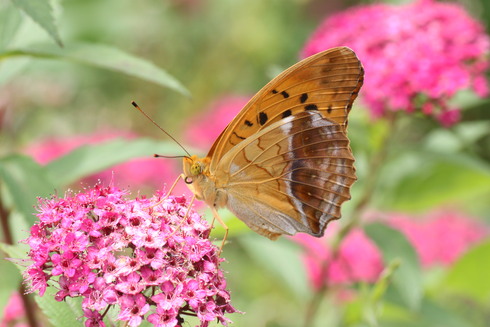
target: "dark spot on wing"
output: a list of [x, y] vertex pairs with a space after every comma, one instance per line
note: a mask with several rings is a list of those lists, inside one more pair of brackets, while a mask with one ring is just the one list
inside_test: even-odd
[[234, 135], [238, 138], [243, 140], [246, 138], [241, 136], [240, 136], [235, 132], [233, 132], [233, 136]]
[[308, 110], [318, 110], [318, 109], [317, 105], [313, 104], [309, 104], [305, 106], [305, 109]]
[[259, 117], [259, 121], [260, 125], [264, 125], [267, 122], [268, 118], [267, 114], [263, 112], [260, 112]]
[[253, 126], [253, 123], [248, 120], [245, 120], [244, 124], [245, 122], [245, 126], [246, 125], [250, 127]]
[[292, 114], [291, 110], [287, 110], [282, 113], [282, 118], [285, 118], [291, 115]]
[[308, 98], [308, 94], [307, 93], [303, 93], [300, 97], [300, 101], [301, 103], [305, 103]]
[[282, 91], [281, 94], [282, 94], [284, 98], [288, 98], [289, 96], [289, 95], [286, 91]]
[[329, 105], [327, 109], [327, 112], [330, 114], [332, 111], [332, 105]]
[[277, 94], [279, 92], [277, 90], [273, 89], [272, 92], [273, 94]]

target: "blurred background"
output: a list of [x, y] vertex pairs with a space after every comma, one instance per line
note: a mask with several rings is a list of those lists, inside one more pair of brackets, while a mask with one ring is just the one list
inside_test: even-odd
[[[234, 306], [245, 313], [228, 317], [238, 326], [490, 326], [490, 236], [490, 116], [487, 80], [489, 52], [490, 5], [487, 0], [434, 1], [246, 0], [103, 1], [89, 0], [42, 1], [36, 7], [17, 0], [0, 0], [0, 193], [3, 243], [16, 246], [34, 222], [36, 198], [92, 186], [99, 181], [131, 189], [134, 195], [149, 195], [172, 184], [181, 171], [181, 159], [153, 159], [152, 154], [183, 155], [183, 151], [130, 105], [133, 100], [193, 154], [205, 155], [219, 133], [256, 92], [277, 74], [304, 57], [333, 46], [346, 45], [354, 49], [366, 68], [366, 83], [350, 115], [349, 132], [359, 178], [352, 190], [353, 199], [344, 205], [342, 219], [329, 225], [326, 238], [318, 239], [302, 236], [272, 242], [254, 233], [224, 210], [223, 214], [231, 231], [222, 255]], [[20, 286], [20, 274], [13, 264], [2, 259], [0, 266], [4, 281], [0, 281], [0, 308], [4, 313], [0, 326], [27, 326], [26, 314], [21, 300], [15, 295]], [[223, 231], [217, 225], [212, 237], [221, 238]], [[178, 185], [175, 193], [186, 193], [185, 185]], [[25, 257], [25, 248], [18, 248], [19, 257]], [[201, 204], [196, 206], [209, 215]]]

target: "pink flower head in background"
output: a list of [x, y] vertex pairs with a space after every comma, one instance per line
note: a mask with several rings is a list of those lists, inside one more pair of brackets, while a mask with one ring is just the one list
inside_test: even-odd
[[298, 234], [291, 239], [303, 246], [305, 250], [303, 258], [311, 284], [317, 290], [327, 283], [328, 285], [341, 284], [348, 284], [361, 281], [368, 282], [373, 282], [376, 280], [383, 268], [382, 258], [374, 243], [370, 241], [361, 229], [354, 230], [346, 236], [339, 248], [338, 255], [334, 257], [328, 242], [335, 232], [333, 228], [327, 229], [327, 237], [321, 238], [316, 238], [306, 234]]
[[473, 245], [488, 236], [488, 229], [476, 220], [461, 213], [453, 211], [436, 211], [427, 215], [421, 219], [414, 218], [404, 214], [392, 213], [384, 217], [391, 226], [398, 229], [404, 233], [418, 252], [421, 263], [424, 267], [428, 267], [436, 265], [449, 265], [453, 263]]
[[25, 278], [32, 292], [37, 290], [42, 297], [48, 285], [55, 285], [58, 290], [55, 296], [56, 301], [62, 301], [67, 297], [81, 297], [83, 310], [87, 326], [105, 326], [103, 320], [105, 311], [110, 305], [119, 308], [118, 320], [126, 321], [130, 327], [138, 326], [145, 319], [157, 326], [176, 326], [182, 322], [186, 314], [197, 315], [201, 321], [201, 326], [207, 326], [210, 321], [216, 320], [225, 326], [230, 321], [223, 314], [236, 312], [230, 301], [230, 297], [223, 274], [219, 267], [218, 249], [208, 239], [210, 228], [206, 221], [189, 207], [184, 197], [170, 196], [166, 198], [159, 194], [149, 199], [128, 199], [127, 192], [111, 187], [97, 186], [78, 194], [69, 194], [64, 197], [40, 200], [38, 222], [32, 227], [30, 237], [25, 241], [31, 248], [29, 253], [32, 263], [25, 271]]
[[[152, 192], [160, 189], [165, 185], [165, 181], [173, 181], [181, 173], [181, 162], [176, 160], [166, 159], [157, 159], [149, 156], [146, 158], [136, 158], [114, 166], [103, 171], [87, 177], [82, 182], [88, 185], [93, 185], [100, 181], [104, 184], [109, 184], [115, 177], [121, 187], [127, 187], [130, 185], [136, 190], [145, 190]], [[29, 146], [24, 152], [25, 153], [32, 156], [39, 164], [47, 164], [56, 159], [82, 146], [89, 145], [99, 144], [120, 138], [124, 140], [131, 140], [137, 137], [134, 133], [120, 131], [118, 132], [100, 132], [88, 135], [80, 135], [64, 138], [57, 138], [41, 140]], [[187, 187], [181, 184], [177, 184], [174, 194], [189, 194]]]
[[18, 292], [14, 292], [10, 297], [3, 311], [3, 315], [0, 319], [0, 327], [21, 327], [28, 326], [26, 322], [25, 323], [26, 318], [25, 313], [24, 306], [22, 302], [21, 296]]
[[206, 109], [193, 118], [185, 130], [185, 139], [187, 143], [206, 151], [209, 150], [214, 142], [225, 128], [231, 121], [248, 102], [251, 97], [241, 96], [226, 96], [217, 100]]
[[488, 86], [485, 73], [489, 66], [488, 59], [490, 42], [482, 24], [470, 17], [460, 5], [451, 3], [439, 3], [435, 1], [426, 0], [403, 5], [376, 4], [356, 7], [328, 17], [313, 34], [302, 51], [302, 56], [306, 57], [335, 46], [348, 46], [354, 50], [364, 65], [366, 76], [362, 95], [373, 117], [382, 117], [389, 111], [402, 110], [410, 113], [419, 108], [424, 114], [436, 116], [443, 125], [448, 126], [458, 121], [460, 112], [448, 102], [460, 90], [471, 89], [481, 97], [488, 95]]
[[[449, 211], [438, 211], [427, 215], [421, 219], [404, 214], [393, 213], [389, 214], [371, 214], [375, 219], [384, 221], [389, 225], [405, 234], [416, 250], [421, 260], [422, 266], [426, 268], [437, 265], [449, 265], [453, 263], [472, 246], [488, 235], [488, 230], [475, 220], [462, 214]], [[331, 227], [324, 238], [317, 238], [304, 234], [295, 235], [292, 239], [303, 247], [305, 251], [303, 258], [312, 286], [317, 289], [324, 285], [347, 284], [358, 282], [375, 282], [383, 268], [382, 256], [375, 245], [360, 228], [354, 229], [343, 239], [335, 259], [332, 253], [330, 244], [332, 236], [337, 232]]]

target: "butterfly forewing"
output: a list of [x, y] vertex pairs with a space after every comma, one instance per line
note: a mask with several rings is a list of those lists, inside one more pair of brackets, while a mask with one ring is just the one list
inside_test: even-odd
[[341, 47], [328, 50], [307, 58], [286, 70], [271, 81], [255, 96], [229, 125], [216, 141], [208, 155], [211, 159], [211, 167], [216, 166], [221, 157], [232, 148], [255, 133], [280, 120], [304, 111], [318, 111], [325, 117], [343, 126], [347, 125], [347, 116], [363, 82], [363, 71], [362, 66], [353, 51], [345, 47]]
[[300, 112], [268, 126], [260, 132], [251, 136], [228, 152], [221, 160], [216, 173], [217, 180], [223, 184], [217, 186], [226, 192], [228, 200], [228, 208], [256, 232], [271, 238], [284, 234], [292, 235], [298, 232], [305, 232], [317, 236], [322, 235], [329, 220], [340, 218], [340, 205], [350, 198], [349, 188], [355, 180], [354, 160], [349, 147], [349, 142], [341, 125], [325, 119], [317, 112]]

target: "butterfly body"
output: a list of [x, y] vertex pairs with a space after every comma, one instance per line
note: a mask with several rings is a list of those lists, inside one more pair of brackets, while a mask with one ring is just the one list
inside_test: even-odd
[[326, 226], [331, 220], [340, 218], [340, 205], [350, 198], [350, 188], [356, 179], [353, 157], [346, 134], [347, 115], [364, 79], [362, 66], [352, 50], [342, 47], [328, 50], [303, 60], [282, 73], [263, 88], [233, 120], [217, 139], [206, 157], [202, 158], [195, 156], [184, 158], [184, 176], [194, 194], [213, 208], [226, 207], [256, 232], [273, 240], [282, 234], [293, 235], [298, 232], [304, 232], [318, 237], [323, 235]]

